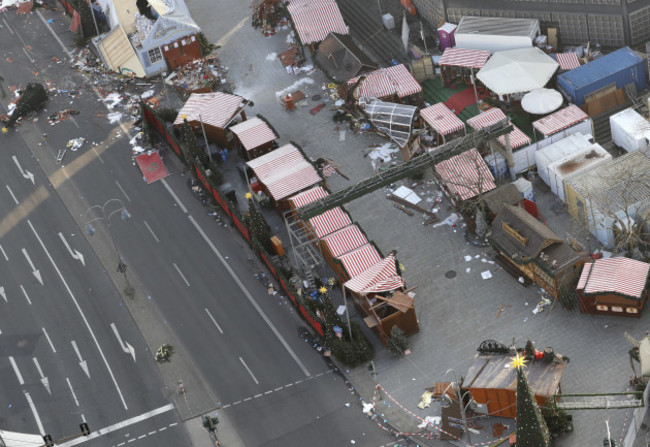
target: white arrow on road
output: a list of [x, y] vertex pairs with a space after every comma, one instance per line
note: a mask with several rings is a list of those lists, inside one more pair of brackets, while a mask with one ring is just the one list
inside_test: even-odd
[[8, 302], [6, 295], [6, 293], [4, 287], [0, 286], [0, 294], [5, 301], [6, 302]]
[[40, 377], [41, 382], [45, 387], [49, 394], [52, 395], [50, 387], [48, 378], [44, 376], [43, 372], [38, 361], [36, 357], [33, 357], [33, 361], [38, 372]]
[[83, 256], [79, 251], [71, 249], [71, 248], [64, 236], [62, 232], [58, 232], [59, 236], [62, 241], [69, 252], [73, 259], [79, 260], [81, 262], [83, 266], [85, 266], [85, 262]]
[[124, 352], [132, 355], [134, 361], [135, 363], [136, 359], [134, 348], [127, 342], [123, 342], [117, 329], [115, 324], [111, 322], [111, 327], [113, 330], [116, 337], [117, 338], [120, 345]]
[[79, 360], [79, 364], [80, 366], [88, 377], [89, 378], [90, 378], [89, 369], [86, 361], [82, 359], [80, 352], [75, 340], [72, 340], [71, 343], [76, 354]]
[[25, 248], [21, 248], [24, 255], [32, 270], [32, 273], [43, 286], [43, 281], [39, 270], [36, 269]]
[[15, 163], [22, 176], [26, 179], [32, 180], [30, 181], [34, 184], [35, 184], [35, 180], [34, 176], [30, 171], [24, 170], [23, 169], [20, 164], [16, 156], [12, 156], [13, 160]]

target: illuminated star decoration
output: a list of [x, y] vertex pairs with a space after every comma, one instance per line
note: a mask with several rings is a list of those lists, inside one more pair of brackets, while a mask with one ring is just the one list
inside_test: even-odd
[[520, 369], [524, 367], [527, 361], [526, 359], [517, 352], [515, 357], [511, 357], [512, 363], [511, 361], [511, 366], [514, 368]]
[[328, 289], [324, 286], [319, 289], [319, 291], [322, 295], [323, 294], [327, 293]]
[[247, 199], [251, 199], [252, 198], [252, 194], [249, 192], [248, 191], [245, 195], [246, 200]]
[[2, 133], [5, 134], [8, 132], [8, 128], [6, 127], [2, 127]]
[[187, 115], [185, 114], [183, 114], [182, 117], [183, 120], [186, 120], [187, 119]]

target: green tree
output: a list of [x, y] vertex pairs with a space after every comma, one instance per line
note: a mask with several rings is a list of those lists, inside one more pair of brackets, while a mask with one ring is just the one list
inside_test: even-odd
[[271, 237], [271, 231], [269, 226], [262, 214], [256, 207], [251, 194], [247, 194], [249, 209], [246, 219], [247, 226], [249, 230], [251, 239], [253, 239], [267, 251], [272, 253], [272, 248], [270, 239]]
[[201, 156], [202, 152], [195, 134], [192, 128], [186, 118], [184, 118], [183, 131], [183, 153], [186, 164], [191, 170], [194, 163], [202, 163]]
[[526, 360], [517, 353], [512, 364], [517, 370], [516, 412], [516, 443], [517, 447], [549, 447], [551, 443], [550, 433], [541, 411], [535, 399], [535, 396], [528, 383], [524, 372], [524, 368]]
[[386, 347], [389, 352], [394, 355], [403, 355], [408, 348], [408, 340], [404, 333], [404, 331], [396, 325], [391, 328], [390, 335]]

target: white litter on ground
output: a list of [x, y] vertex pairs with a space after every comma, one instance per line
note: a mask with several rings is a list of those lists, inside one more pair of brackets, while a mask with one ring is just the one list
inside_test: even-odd
[[82, 137], [80, 137], [73, 139], [69, 140], [66, 146], [72, 151], [76, 151], [82, 147], [86, 140]]
[[110, 123], [116, 123], [120, 121], [123, 115], [121, 112], [112, 112], [107, 115], [107, 119], [108, 118]]
[[140, 96], [142, 99], [146, 99], [152, 97], [154, 94], [155, 93], [153, 89], [151, 89], [141, 94]]
[[484, 280], [492, 278], [492, 275], [490, 271], [489, 270], [485, 270], [487, 271], [481, 272], [481, 275]]
[[368, 156], [371, 160], [373, 170], [377, 170], [376, 162], [379, 161], [386, 163], [391, 161], [395, 153], [399, 153], [399, 148], [393, 143], [389, 142], [371, 150], [368, 154]]
[[465, 255], [464, 258], [466, 262], [468, 262], [472, 260], [473, 258], [471, 256], [467, 255]]
[[302, 85], [314, 84], [314, 80], [308, 77], [300, 79], [284, 89], [275, 93], [277, 100], [284, 96], [297, 90]]
[[113, 92], [108, 95], [102, 100], [106, 105], [109, 109], [112, 109], [121, 102], [121, 98], [119, 94], [120, 93]]
[[276, 59], [277, 57], [277, 53], [273, 52], [266, 56], [266, 61], [272, 61]]

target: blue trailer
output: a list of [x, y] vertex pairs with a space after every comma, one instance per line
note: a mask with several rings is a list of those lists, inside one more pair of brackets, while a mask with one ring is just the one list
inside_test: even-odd
[[646, 89], [648, 76], [646, 64], [643, 59], [628, 47], [624, 47], [616, 51], [603, 56], [577, 68], [561, 74], [557, 77], [557, 86], [567, 100], [577, 105], [585, 104], [585, 96], [608, 85], [615, 83], [617, 88], [623, 88], [630, 83], [634, 83], [639, 91]]

